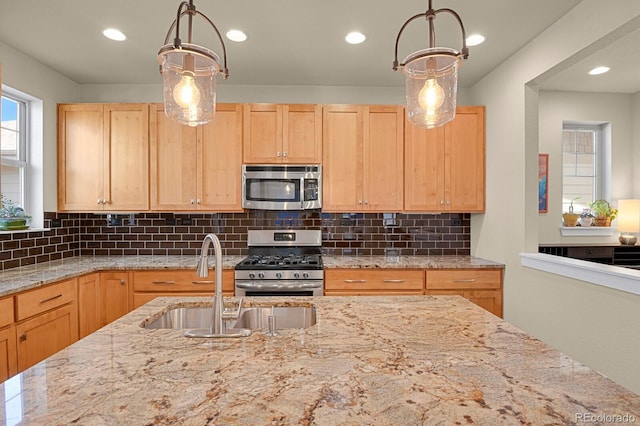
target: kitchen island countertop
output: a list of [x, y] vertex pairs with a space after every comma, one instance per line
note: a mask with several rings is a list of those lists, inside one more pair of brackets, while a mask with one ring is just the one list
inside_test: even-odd
[[202, 298], [156, 299], [15, 377], [14, 386], [0, 386], [0, 424], [22, 421], [24, 425], [59, 424], [113, 425], [130, 424], [316, 424], [320, 425], [471, 424], [572, 424], [626, 418], [635, 422], [640, 416], [640, 397], [458, 296], [359, 297], [286, 298], [247, 298], [247, 306], [258, 304], [314, 304], [317, 310], [317, 324], [307, 329], [279, 330], [279, 336], [267, 337], [262, 330], [242, 339], [188, 339], [178, 330], [147, 330], [140, 326], [172, 306], [201, 305], [209, 301]]
[[[58, 281], [97, 271], [108, 270], [151, 270], [174, 269], [196, 269], [197, 256], [150, 256], [83, 256], [53, 261], [0, 271], [0, 297], [27, 290]], [[341, 256], [323, 255], [323, 261], [326, 268], [488, 268], [504, 267], [504, 265], [487, 260], [470, 256], [403, 256], [393, 259], [383, 256]], [[223, 256], [223, 269], [233, 269], [245, 256]], [[209, 256], [209, 263], [211, 267], [215, 264], [215, 256]]]

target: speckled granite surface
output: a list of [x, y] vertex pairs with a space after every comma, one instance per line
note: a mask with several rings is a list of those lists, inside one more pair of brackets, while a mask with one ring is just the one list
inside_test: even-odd
[[[111, 257], [104, 257], [77, 257], [6, 270], [0, 272], [0, 297], [26, 290], [57, 281], [100, 270], [134, 270], [157, 269], [196, 269], [197, 256], [129, 256]], [[466, 256], [403, 256], [395, 260], [381, 256], [322, 256], [326, 268], [472, 268], [503, 267], [503, 265], [483, 259]], [[223, 268], [232, 268], [246, 256], [223, 256]], [[209, 256], [209, 266], [215, 265], [215, 256]]]
[[[460, 297], [358, 297], [299, 298], [296, 302], [313, 303], [317, 308], [317, 324], [307, 329], [279, 330], [279, 336], [267, 338], [262, 330], [246, 338], [213, 340], [184, 338], [181, 331], [144, 329], [139, 326], [147, 319], [166, 309], [168, 305], [202, 305], [206, 299], [156, 299], [17, 376], [18, 387], [0, 386], [0, 396], [0, 423], [110, 425], [208, 424], [277, 425], [446, 425], [459, 424], [496, 425], [597, 423], [580, 420], [623, 416], [640, 422], [640, 397]], [[280, 299], [249, 299], [249, 305], [259, 303], [279, 304]]]

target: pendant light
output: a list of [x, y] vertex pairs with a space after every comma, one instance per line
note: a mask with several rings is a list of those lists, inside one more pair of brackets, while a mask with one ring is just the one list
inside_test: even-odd
[[[432, 128], [442, 126], [455, 118], [458, 70], [463, 60], [468, 58], [468, 51], [464, 27], [458, 14], [450, 9], [443, 9], [433, 10], [431, 0], [427, 4], [429, 8], [425, 13], [414, 15], [403, 24], [397, 36], [395, 46], [395, 59], [393, 63], [394, 72], [400, 67], [404, 70], [406, 87], [407, 117], [409, 121], [419, 127], [426, 128]], [[423, 17], [427, 20], [429, 27], [429, 47], [411, 54], [404, 59], [402, 63], [398, 63], [398, 44], [403, 31], [410, 22]], [[435, 46], [435, 34], [434, 23], [436, 16], [441, 13], [449, 13], [458, 21], [462, 34], [462, 51], [449, 48]]]
[[[216, 76], [220, 72], [225, 80], [229, 76], [226, 60], [226, 49], [222, 38], [217, 28], [207, 16], [196, 10], [193, 0], [180, 2], [177, 12], [177, 16], [170, 27], [165, 39], [164, 44], [159, 50], [158, 59], [163, 80], [164, 109], [167, 116], [183, 124], [194, 126], [205, 124], [213, 120], [215, 112], [216, 94]], [[222, 46], [223, 58], [222, 66], [218, 55], [207, 48], [194, 44], [192, 40], [193, 19], [196, 15], [200, 16], [212, 26]], [[180, 37], [180, 20], [186, 16], [187, 20], [187, 42], [183, 43]], [[169, 43], [170, 35], [175, 28], [173, 43]]]

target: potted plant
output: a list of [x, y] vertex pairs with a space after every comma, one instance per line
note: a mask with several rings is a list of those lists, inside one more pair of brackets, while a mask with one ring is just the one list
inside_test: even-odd
[[587, 227], [592, 226], [593, 222], [593, 217], [589, 208], [585, 208], [580, 216], [579, 220], [578, 221], [581, 227]]
[[611, 207], [608, 201], [601, 199], [593, 202], [590, 207], [591, 209], [591, 213], [594, 218], [593, 220], [594, 226], [611, 226], [611, 221], [615, 219], [618, 211], [616, 208]]
[[563, 220], [564, 226], [569, 227], [577, 226], [575, 225], [577, 224], [579, 217], [580, 219], [580, 214], [574, 213], [574, 211], [573, 202], [580, 198], [581, 197], [577, 197], [572, 200], [571, 200], [568, 213], [563, 213]]
[[17, 230], [28, 229], [30, 224], [29, 224], [31, 217], [25, 214], [24, 210], [20, 207], [15, 205], [11, 200], [4, 196], [4, 194], [0, 193], [0, 230], [6, 231], [7, 230]]

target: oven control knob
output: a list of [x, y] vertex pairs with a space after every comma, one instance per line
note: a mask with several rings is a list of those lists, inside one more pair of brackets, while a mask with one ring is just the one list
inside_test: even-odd
[[259, 274], [258, 272], [258, 277], [259, 279], [263, 279], [264, 277], [264, 273], [260, 272]]
[[280, 272], [278, 272], [275, 274], [277, 279], [281, 279], [282, 277], [282, 273]]
[[297, 279], [299, 279], [300, 275], [298, 272], [295, 272], [294, 274], [294, 278]]
[[303, 272], [303, 278], [306, 279], [309, 277], [309, 274], [305, 272], [304, 274]]
[[253, 273], [249, 273], [249, 277], [250, 279], [254, 279], [255, 278], [255, 274]]

